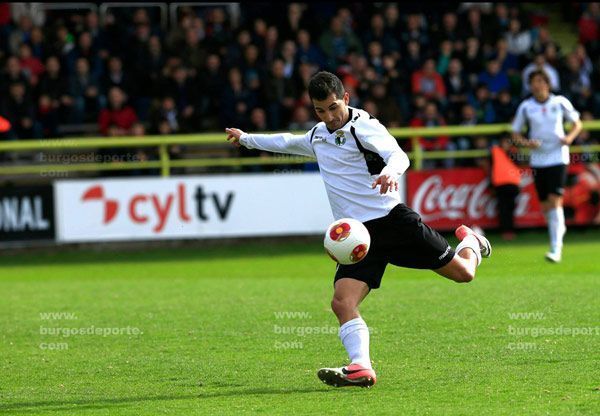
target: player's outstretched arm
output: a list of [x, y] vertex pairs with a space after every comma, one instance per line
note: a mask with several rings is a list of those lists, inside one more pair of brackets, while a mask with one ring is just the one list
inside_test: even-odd
[[313, 157], [314, 153], [310, 141], [310, 137], [308, 133], [303, 135], [294, 135], [290, 133], [260, 134], [250, 134], [236, 128], [226, 128], [227, 138], [233, 145], [238, 146], [242, 145], [250, 149], [256, 148], [261, 150], [279, 153], [299, 155]]

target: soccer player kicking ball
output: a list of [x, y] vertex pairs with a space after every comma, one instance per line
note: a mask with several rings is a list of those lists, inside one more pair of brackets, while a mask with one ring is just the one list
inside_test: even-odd
[[455, 231], [460, 242], [454, 251], [442, 236], [421, 221], [420, 216], [400, 201], [398, 190], [398, 179], [409, 167], [409, 159], [383, 125], [363, 110], [348, 106], [349, 96], [338, 77], [328, 72], [319, 72], [310, 80], [308, 91], [317, 115], [321, 121], [304, 135], [280, 134], [249, 134], [235, 128], [226, 128], [227, 139], [238, 145], [274, 152], [316, 157], [335, 220], [350, 217], [363, 222], [371, 236], [371, 247], [366, 257], [360, 262], [350, 265], [338, 265], [334, 280], [334, 292], [331, 306], [340, 323], [339, 337], [348, 353], [351, 364], [340, 368], [321, 368], [317, 376], [325, 383], [336, 387], [347, 386], [371, 387], [376, 381], [376, 375], [371, 365], [369, 350], [369, 329], [359, 313], [358, 306], [371, 290], [379, 287], [387, 264], [418, 269], [431, 269], [443, 276], [457, 282], [470, 282], [482, 257], [490, 257], [491, 247], [487, 239], [463, 225]]
[[[561, 261], [562, 254], [563, 238], [566, 231], [565, 220], [563, 208], [563, 196], [569, 161], [569, 146], [581, 131], [582, 124], [579, 118], [579, 114], [568, 99], [563, 96], [550, 94], [550, 80], [547, 74], [542, 70], [535, 70], [529, 76], [528, 80], [533, 97], [525, 99], [518, 108], [512, 126], [512, 134], [514, 142], [518, 145], [531, 148], [530, 166], [532, 167], [536, 189], [548, 226], [550, 242], [550, 251], [545, 254], [546, 260], [557, 263]], [[563, 122], [565, 118], [575, 123], [569, 134], [565, 136]], [[529, 139], [525, 138], [521, 133], [526, 122], [529, 127]]]

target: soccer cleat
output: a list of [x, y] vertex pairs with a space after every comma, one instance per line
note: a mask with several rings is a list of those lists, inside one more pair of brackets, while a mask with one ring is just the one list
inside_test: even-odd
[[369, 388], [375, 384], [376, 380], [376, 374], [372, 369], [364, 367], [358, 364], [351, 364], [347, 366], [339, 368], [323, 368], [319, 370], [317, 374], [320, 380], [324, 383], [331, 386], [338, 387], [353, 386]]
[[561, 260], [561, 252], [559, 251], [550, 251], [545, 254], [545, 259], [551, 262], [555, 263], [559, 263]]
[[482, 235], [474, 231], [470, 228], [464, 225], [460, 225], [455, 231], [455, 236], [461, 241], [469, 235], [472, 235], [478, 240], [482, 257], [490, 257], [492, 252], [492, 248], [490, 242]]

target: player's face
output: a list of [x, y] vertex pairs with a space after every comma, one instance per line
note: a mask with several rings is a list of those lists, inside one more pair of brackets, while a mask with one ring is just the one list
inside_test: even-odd
[[550, 87], [542, 76], [534, 76], [530, 84], [530, 88], [532, 93], [536, 99], [541, 100], [545, 100], [549, 94], [550, 90]]
[[335, 130], [341, 128], [347, 120], [348, 116], [349, 93], [345, 92], [342, 98], [338, 98], [333, 92], [324, 100], [318, 100], [314, 99], [312, 100], [316, 113], [320, 120], [324, 122], [329, 130]]

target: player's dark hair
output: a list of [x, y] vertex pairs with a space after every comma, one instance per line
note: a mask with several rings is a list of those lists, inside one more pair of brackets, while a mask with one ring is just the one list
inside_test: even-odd
[[532, 84], [531, 83], [535, 76], [540, 76], [546, 83], [549, 87], [551, 84], [550, 79], [547, 73], [542, 69], [536, 69], [529, 74], [528, 79], [528, 84]]
[[331, 93], [335, 94], [337, 99], [341, 99], [344, 94], [344, 88], [340, 79], [332, 73], [325, 71], [321, 71], [314, 75], [309, 82], [308, 91], [310, 98], [321, 101], [326, 99]]

